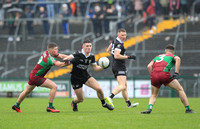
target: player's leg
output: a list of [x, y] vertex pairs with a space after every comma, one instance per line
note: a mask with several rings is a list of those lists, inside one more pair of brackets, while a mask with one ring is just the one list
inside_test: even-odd
[[[120, 92], [124, 90], [126, 90], [126, 75], [115, 75], [117, 79], [118, 83], [118, 86], [115, 88], [114, 89], [111, 94], [110, 96], [105, 98], [106, 103], [108, 103], [114, 107], [113, 101], [112, 100], [114, 97], [116, 95]], [[127, 100], [128, 99], [128, 95], [129, 94], [125, 93], [123, 94], [125, 98], [123, 99]]]
[[178, 81], [176, 80], [178, 79], [175, 79], [169, 83], [168, 86], [173, 89], [175, 89], [179, 94], [179, 96], [182, 102], [185, 107], [186, 111], [186, 113], [194, 113], [190, 108], [188, 100], [186, 95], [182, 87]]
[[98, 98], [101, 100], [102, 106], [109, 109], [109, 110], [113, 110], [114, 109], [112, 105], [105, 103], [103, 90], [101, 88], [99, 84], [96, 80], [97, 79], [95, 79], [92, 77], [90, 77], [86, 82], [85, 84], [89, 87], [90, 87], [95, 90], [96, 90]]
[[[83, 95], [82, 86], [80, 88], [77, 89], [74, 89], [74, 91], [76, 95], [76, 97], [74, 98], [74, 100], [71, 102], [71, 105], [74, 112], [78, 112], [78, 108], [77, 105], [79, 103], [84, 101], [84, 94]], [[82, 84], [81, 84], [82, 85]]]
[[145, 114], [150, 114], [152, 110], [154, 103], [155, 105], [156, 99], [157, 98], [160, 88], [154, 87], [156, 86], [151, 85], [151, 88], [152, 94], [149, 100], [149, 102], [148, 109], [140, 113]]
[[60, 112], [60, 111], [55, 109], [53, 106], [53, 100], [54, 100], [57, 89], [57, 85], [52, 81], [50, 79], [46, 79], [43, 84], [39, 85], [42, 87], [50, 88], [49, 97], [49, 103], [47, 108], [47, 112]]
[[23, 101], [25, 97], [29, 95], [31, 91], [36, 87], [28, 84], [27, 85], [25, 89], [19, 96], [17, 101], [15, 105], [12, 106], [12, 109], [18, 111], [16, 112], [21, 112], [20, 107], [21, 102]]
[[[138, 103], [131, 102], [133, 103], [131, 103], [128, 96], [127, 85], [127, 80], [125, 80], [125, 89], [122, 90], [122, 95], [125, 101], [128, 108], [136, 107], [136, 106], [140, 104]], [[126, 79], [126, 78], [125, 77], [125, 79]]]

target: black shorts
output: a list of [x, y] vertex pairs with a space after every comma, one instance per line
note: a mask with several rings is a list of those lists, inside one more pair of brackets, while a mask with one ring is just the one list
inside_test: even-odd
[[77, 89], [82, 88], [83, 84], [85, 84], [87, 81], [91, 76], [88, 74], [87, 75], [83, 77], [79, 77], [74, 75], [71, 75], [71, 81], [72, 87], [73, 89]]
[[121, 70], [112, 70], [115, 78], [117, 78], [117, 76], [127, 76], [127, 71]]

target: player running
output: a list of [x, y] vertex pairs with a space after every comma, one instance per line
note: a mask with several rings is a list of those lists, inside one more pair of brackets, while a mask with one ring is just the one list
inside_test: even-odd
[[118, 86], [113, 90], [110, 96], [105, 98], [106, 102], [110, 104], [114, 107], [112, 100], [114, 97], [116, 95], [121, 92], [122, 92], [122, 95], [126, 103], [128, 108], [136, 107], [140, 103], [131, 103], [128, 96], [127, 87], [127, 72], [125, 64], [125, 60], [127, 59], [131, 59], [135, 60], [136, 58], [136, 56], [134, 55], [128, 56], [125, 54], [126, 48], [125, 50], [123, 42], [127, 39], [126, 38], [127, 34], [125, 28], [124, 30], [123, 28], [118, 30], [117, 38], [111, 43], [107, 49], [108, 52], [111, 52], [113, 59], [112, 70], [114, 75], [118, 82]]
[[88, 65], [91, 65], [94, 71], [99, 71], [104, 69], [96, 64], [94, 54], [91, 53], [92, 47], [92, 42], [89, 40], [85, 40], [83, 43], [81, 51], [78, 51], [73, 54], [68, 56], [66, 59], [71, 60], [73, 59], [73, 61], [71, 61], [73, 65], [73, 68], [71, 74], [71, 80], [72, 88], [74, 89], [76, 96], [71, 103], [71, 105], [73, 109], [74, 112], [78, 112], [78, 109], [77, 104], [84, 101], [84, 96], [82, 88], [84, 84], [93, 89], [96, 90], [98, 98], [99, 98], [103, 107], [109, 109], [109, 110], [113, 110], [114, 108], [110, 105], [106, 103], [105, 102], [104, 98], [104, 94], [100, 86], [96, 80], [96, 79], [91, 76], [87, 71], [88, 67]]
[[[149, 100], [148, 110], [141, 112], [143, 114], [150, 114], [154, 105], [160, 89], [161, 85], [164, 84], [164, 85], [176, 90], [179, 94], [179, 96], [181, 100], [184, 105], [186, 110], [185, 112], [188, 113], [195, 113], [195, 112], [191, 110], [189, 105], [187, 97], [182, 87], [178, 81], [177, 79], [179, 75], [179, 71], [181, 60], [179, 56], [174, 55], [174, 46], [170, 44], [168, 44], [165, 49], [165, 54], [162, 54], [157, 56], [149, 63], [147, 67], [149, 72], [151, 75], [151, 86], [152, 94]], [[171, 78], [170, 72], [170, 69], [175, 65], [175, 72]]]
[[21, 103], [30, 92], [37, 86], [48, 88], [50, 88], [49, 97], [49, 103], [46, 110], [48, 112], [60, 112], [60, 110], [56, 110], [53, 106], [53, 102], [57, 88], [56, 84], [52, 81], [48, 79], [44, 78], [44, 77], [48, 71], [49, 71], [52, 66], [63, 67], [70, 64], [71, 63], [67, 60], [63, 61], [65, 62], [56, 61], [55, 57], [58, 58], [63, 59], [67, 57], [67, 55], [61, 54], [58, 53], [58, 48], [57, 44], [53, 43], [49, 43], [51, 44], [48, 44], [47, 49], [42, 55], [37, 63], [35, 67], [31, 72], [29, 76], [29, 80], [25, 90], [20, 94], [18, 99], [15, 105], [12, 106], [12, 109], [20, 113], [22, 112], [20, 109], [20, 105]]

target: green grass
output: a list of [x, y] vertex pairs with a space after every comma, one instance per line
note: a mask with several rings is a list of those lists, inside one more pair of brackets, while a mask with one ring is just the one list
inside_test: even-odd
[[200, 98], [189, 98], [190, 107], [199, 113], [193, 114], [185, 114], [185, 110], [179, 98], [158, 98], [151, 114], [140, 114], [140, 112], [147, 109], [148, 99], [130, 99], [141, 103], [138, 107], [130, 109], [127, 108], [123, 99], [114, 99], [114, 103], [115, 107], [114, 111], [110, 111], [106, 109], [101, 107], [101, 102], [97, 99], [87, 99], [82, 103], [78, 104], [79, 112], [74, 113], [71, 108], [70, 104], [72, 99], [66, 98], [55, 98], [54, 106], [62, 112], [58, 113], [46, 113], [46, 107], [48, 103], [48, 98], [26, 98], [21, 105], [21, 109], [23, 113], [16, 113], [15, 111], [11, 110], [11, 106], [16, 102], [17, 98], [0, 98], [0, 129], [31, 129], [29, 128], [40, 129], [79, 129], [133, 129], [131, 128], [138, 129], [200, 129]]

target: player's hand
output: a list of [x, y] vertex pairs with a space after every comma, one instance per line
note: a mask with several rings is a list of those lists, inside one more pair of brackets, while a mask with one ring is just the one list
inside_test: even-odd
[[131, 59], [136, 60], [136, 55], [132, 55], [128, 56], [128, 59]]
[[175, 72], [172, 76], [171, 78], [174, 79], [178, 79], [179, 77], [179, 73], [177, 73]]
[[64, 62], [67, 66], [68, 65], [72, 63], [68, 60], [64, 60]]

